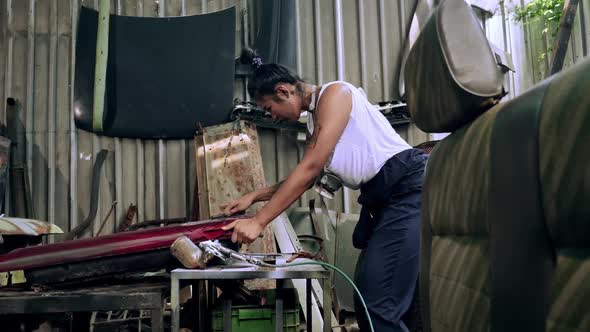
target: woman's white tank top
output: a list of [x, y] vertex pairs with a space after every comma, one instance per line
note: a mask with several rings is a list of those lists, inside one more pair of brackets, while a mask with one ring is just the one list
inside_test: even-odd
[[[318, 104], [327, 86], [337, 83], [345, 84], [352, 92], [352, 108], [348, 122], [340, 138], [337, 143], [332, 157], [326, 169], [335, 174], [341, 179], [344, 185], [352, 189], [357, 189], [376, 175], [387, 160], [397, 153], [412, 148], [409, 144], [402, 139], [392, 127], [384, 115], [369, 102], [363, 90], [355, 87], [351, 84], [343, 81], [335, 81], [323, 85], [318, 95]], [[314, 125], [314, 114], [308, 117], [307, 126], [309, 133], [313, 135]]]

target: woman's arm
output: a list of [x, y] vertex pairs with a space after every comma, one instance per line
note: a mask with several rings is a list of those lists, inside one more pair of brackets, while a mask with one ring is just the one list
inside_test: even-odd
[[254, 202], [266, 201], [270, 200], [275, 193], [280, 187], [285, 180], [283, 180], [271, 186], [257, 190], [256, 193], [255, 197]]
[[257, 202], [270, 200], [272, 196], [278, 189], [283, 181], [280, 181], [274, 185], [256, 190], [246, 194], [237, 199], [221, 204], [220, 207], [223, 211], [225, 215], [231, 215], [245, 210], [253, 204]]

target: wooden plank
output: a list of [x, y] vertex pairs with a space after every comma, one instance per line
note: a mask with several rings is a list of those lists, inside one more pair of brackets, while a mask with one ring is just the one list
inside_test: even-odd
[[195, 155], [196, 189], [197, 198], [198, 206], [196, 203], [193, 208], [194, 213], [193, 214], [198, 216], [198, 219], [203, 220], [210, 219], [208, 198], [207, 185], [206, 180], [205, 151], [203, 135], [199, 135], [195, 137]]
[[563, 12], [560, 22], [560, 26], [553, 50], [554, 50], [552, 60], [550, 76], [558, 72], [562, 69], [569, 42], [574, 21], [578, 5], [578, 0], [567, 0], [564, 5]]

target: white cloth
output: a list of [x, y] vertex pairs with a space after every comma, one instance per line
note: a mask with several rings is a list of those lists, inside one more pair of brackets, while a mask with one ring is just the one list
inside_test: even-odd
[[[348, 122], [336, 145], [333, 155], [326, 169], [335, 174], [341, 179], [344, 185], [352, 189], [357, 189], [376, 175], [387, 160], [397, 153], [412, 148], [409, 144], [402, 139], [392, 127], [384, 115], [369, 102], [363, 90], [343, 81], [335, 81], [323, 85], [318, 96], [318, 103], [327, 87], [332, 84], [341, 83], [347, 86], [352, 94], [352, 108]], [[308, 117], [307, 126], [309, 133], [313, 134], [315, 113]]]

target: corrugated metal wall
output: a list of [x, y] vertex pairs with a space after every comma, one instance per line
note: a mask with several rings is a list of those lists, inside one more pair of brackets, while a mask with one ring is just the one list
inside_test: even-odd
[[[497, 46], [512, 54], [517, 73], [509, 74], [508, 83], [511, 97], [521, 94], [536, 83], [547, 77], [551, 63], [551, 51], [552, 43], [547, 36], [542, 33], [543, 22], [539, 20], [533, 21], [526, 24], [514, 22], [511, 9], [515, 4], [524, 5], [532, 0], [516, 0], [511, 2], [503, 0], [496, 10], [495, 15], [486, 21], [485, 28], [488, 38]], [[580, 0], [579, 3], [570, 41], [564, 64], [564, 69], [579, 61], [588, 54], [588, 47], [590, 43], [590, 0]], [[548, 56], [543, 60], [539, 60], [539, 56], [545, 52]]]
[[[55, 223], [66, 230], [77, 224], [89, 214], [92, 165], [96, 155], [102, 148], [110, 151], [102, 171], [98, 214], [92, 234], [96, 234], [101, 220], [107, 220], [103, 233], [110, 233], [123, 218], [130, 203], [138, 204], [139, 220], [181, 217], [189, 215], [194, 177], [194, 153], [191, 141], [159, 141], [107, 138], [75, 129], [72, 119], [75, 29], [80, 5], [98, 8], [98, 0], [0, 0], [0, 101], [12, 96], [17, 100], [16, 115], [19, 121], [16, 149], [22, 160], [26, 160], [35, 217]], [[396, 98], [398, 56], [413, 1], [399, 0], [297, 0], [298, 70], [307, 81], [317, 83], [343, 79], [364, 87], [373, 102]], [[174, 16], [206, 13], [237, 5], [239, 9], [236, 44], [238, 53], [246, 39], [251, 40], [255, 30], [246, 23], [251, 21], [253, 4], [252, 0], [111, 0], [112, 13], [135, 16]], [[260, 133], [266, 180], [271, 183], [284, 178], [302, 156], [303, 148], [295, 144], [294, 133], [262, 129]], [[328, 205], [334, 209], [358, 212], [355, 192], [342, 193]], [[413, 145], [426, 140], [428, 136], [410, 126], [400, 128], [401, 133]], [[244, 98], [244, 83], [237, 81], [234, 96]], [[1, 107], [0, 119], [6, 124], [6, 107]], [[316, 193], [308, 193], [298, 204], [303, 204]], [[109, 215], [109, 210], [116, 200], [115, 212]]]

